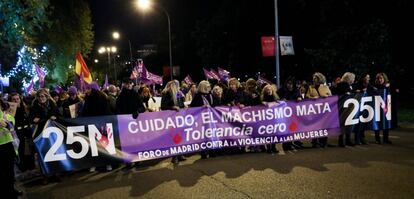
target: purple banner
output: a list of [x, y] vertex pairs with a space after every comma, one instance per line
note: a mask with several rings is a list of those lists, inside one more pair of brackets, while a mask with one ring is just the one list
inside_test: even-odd
[[247, 107], [240, 109], [236, 107], [192, 108], [176, 111], [167, 111], [147, 113], [143, 113], [135, 120], [128, 115], [118, 115], [119, 138], [122, 151], [132, 155], [126, 159], [137, 161], [166, 157], [181, 154], [190, 153], [218, 148], [247, 146], [286, 142], [323, 137], [334, 135], [339, 135], [339, 127], [337, 97], [332, 97], [315, 100], [310, 100], [298, 102], [291, 101], [251, 107]]

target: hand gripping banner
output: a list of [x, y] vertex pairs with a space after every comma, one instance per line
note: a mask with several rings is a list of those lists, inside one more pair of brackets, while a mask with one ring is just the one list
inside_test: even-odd
[[[338, 136], [340, 132], [340, 118], [345, 118], [344, 121], [352, 121], [350, 125], [355, 125], [356, 118], [360, 122], [379, 126], [383, 119], [388, 121], [386, 116], [389, 112], [377, 114], [375, 111], [383, 112], [387, 99], [371, 95], [372, 105], [366, 103], [369, 99], [362, 97], [360, 102], [355, 98], [347, 98], [339, 101], [337, 96], [314, 100], [294, 101], [282, 101], [265, 105], [241, 108], [235, 107], [204, 107], [183, 109], [179, 111], [146, 112], [139, 115], [137, 119], [133, 119], [131, 115], [122, 115], [80, 118], [55, 121], [49, 121], [42, 133], [34, 141], [39, 154], [42, 169], [45, 174], [64, 171], [77, 170], [90, 167], [122, 162], [130, 162], [141, 161], [222, 148], [252, 146], [296, 141], [331, 136]], [[364, 115], [364, 111], [369, 112], [367, 116], [356, 116], [360, 112]], [[338, 108], [338, 103], [341, 107], [347, 104], [348, 108]], [[374, 111], [371, 116], [371, 110], [368, 106]], [[371, 122], [366, 120], [372, 117]], [[344, 114], [345, 109], [348, 115]]]

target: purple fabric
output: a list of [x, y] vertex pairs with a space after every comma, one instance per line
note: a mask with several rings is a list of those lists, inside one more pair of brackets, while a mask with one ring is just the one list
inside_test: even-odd
[[[266, 143], [251, 142], [252, 140], [261, 139], [269, 139], [269, 142], [291, 142], [291, 141], [338, 135], [340, 131], [339, 126], [337, 102], [337, 97], [332, 97], [315, 100], [310, 100], [298, 102], [291, 101], [265, 106], [246, 107], [242, 109], [235, 107], [197, 108], [192, 108], [176, 111], [149, 112], [141, 113], [135, 121], [130, 115], [118, 115], [118, 122], [119, 134], [122, 151], [131, 154], [138, 154], [127, 158], [136, 161], [148, 159], [148, 157], [139, 156], [139, 152], [161, 150], [164, 154], [157, 158], [177, 155], [177, 153], [171, 153], [176, 149], [182, 147], [191, 147], [200, 146], [204, 143], [211, 142], [227, 142], [229, 145], [223, 147], [254, 145], [261, 145]], [[206, 136], [215, 134], [210, 132], [218, 129], [230, 129], [232, 133], [222, 136], [216, 133], [215, 136]], [[229, 114], [234, 115], [235, 120], [225, 121], [224, 116]], [[276, 112], [280, 111], [285, 112], [277, 118], [273, 118]], [[192, 152], [207, 150], [201, 148]], [[256, 120], [251, 119], [254, 113], [256, 116]], [[240, 116], [243, 121], [239, 121], [236, 116]], [[174, 126], [166, 126], [169, 122]], [[245, 133], [251, 128], [251, 133]], [[187, 121], [182, 125], [182, 121]], [[163, 123], [164, 127], [160, 124]]]
[[44, 80], [46, 75], [44, 71], [37, 65], [34, 67], [36, 67], [36, 71], [37, 75], [39, 78], [40, 87], [43, 88], [44, 88], [45, 84], [45, 81]]
[[184, 81], [187, 85], [190, 85], [195, 84], [191, 77], [188, 75], [184, 78], [183, 82]]
[[74, 95], [77, 94], [77, 88], [75, 86], [71, 86], [70, 88], [69, 86], [68, 92], [70, 95]]
[[94, 81], [89, 84], [87, 86], [88, 89], [96, 90], [100, 90], [100, 88], [98, 84]]
[[220, 79], [227, 82], [230, 77], [230, 72], [226, 70], [219, 67], [218, 68], [218, 73], [220, 77]]

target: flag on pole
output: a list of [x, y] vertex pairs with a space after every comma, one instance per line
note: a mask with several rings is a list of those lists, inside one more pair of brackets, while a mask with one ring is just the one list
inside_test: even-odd
[[188, 75], [184, 78], [183, 82], [184, 81], [187, 85], [190, 85], [195, 84], [191, 77]]
[[210, 70], [210, 71], [213, 75], [214, 79], [219, 80], [220, 80], [220, 76], [218, 72], [217, 72], [213, 69]]
[[257, 82], [258, 80], [258, 83], [262, 85], [263, 84], [267, 84], [272, 85], [273, 83], [265, 78], [261, 76], [259, 76]]
[[33, 78], [30, 83], [26, 88], [27, 95], [28, 93], [29, 95], [31, 91], [32, 92], [34, 87], [34, 83]]
[[146, 77], [143, 77], [142, 80], [145, 84], [160, 84], [160, 86], [163, 82], [163, 81], [162, 77], [154, 74], [148, 71], [146, 71]]
[[226, 70], [219, 67], [218, 68], [218, 73], [220, 77], [220, 79], [227, 82], [230, 77], [230, 72]]
[[107, 89], [109, 86], [108, 80], [108, 76], [106, 73], [105, 79], [104, 86], [103, 84], [103, 89]]
[[75, 70], [76, 74], [80, 76], [84, 81], [85, 82], [89, 84], [93, 81], [91, 74], [81, 54], [78, 52], [76, 55], [76, 63]]
[[219, 80], [218, 76], [210, 71], [207, 70], [203, 68], [204, 74], [207, 80], [208, 79], [214, 79]]
[[35, 65], [36, 72], [39, 79], [40, 87], [40, 88], [44, 88], [45, 84], [45, 81], [44, 81], [46, 74], [38, 65]]

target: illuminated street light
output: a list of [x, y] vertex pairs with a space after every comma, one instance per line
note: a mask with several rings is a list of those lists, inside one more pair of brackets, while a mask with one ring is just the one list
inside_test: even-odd
[[119, 32], [113, 32], [112, 35], [113, 38], [117, 40], [121, 37], [120, 36]]
[[138, 0], [137, 3], [138, 7], [143, 10], [148, 10], [151, 6], [151, 1], [149, 0]]
[[[103, 46], [99, 48], [98, 53], [100, 54], [107, 53], [108, 59], [108, 69], [107, 74], [109, 73], [109, 69], [111, 65], [111, 53], [115, 53], [117, 50], [118, 49], [114, 46], [109, 47]], [[114, 74], [115, 78], [113, 79], [116, 79], [116, 71]], [[95, 62], [96, 64], [98, 60], [95, 60]], [[115, 64], [114, 66], [114, 70], [116, 70], [115, 68]]]
[[[168, 12], [162, 7], [158, 5], [159, 8], [163, 11], [167, 18], [168, 24], [168, 28], [169, 46], [169, 57], [170, 71], [170, 75], [171, 81], [173, 78], [173, 70], [172, 53], [171, 34], [171, 25], [170, 16]], [[144, 11], [149, 10], [152, 6], [152, 2], [149, 0], [137, 0], [137, 4], [138, 8]]]
[[98, 59], [94, 59], [94, 62], [97, 63], [100, 61]]

